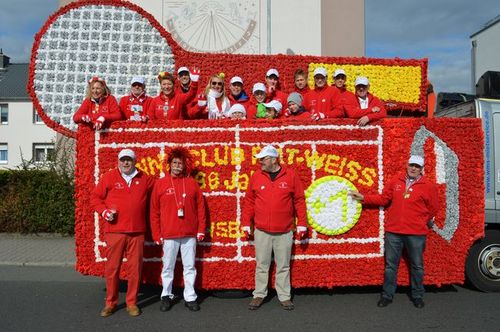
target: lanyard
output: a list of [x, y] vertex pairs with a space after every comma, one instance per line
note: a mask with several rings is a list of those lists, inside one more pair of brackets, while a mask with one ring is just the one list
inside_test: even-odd
[[182, 201], [180, 206], [177, 198], [177, 194], [175, 186], [173, 182], [173, 180], [172, 176], [170, 176], [171, 182], [173, 188], [176, 205], [178, 209], [183, 209], [185, 202], [186, 195], [185, 184], [185, 179], [183, 176], [182, 180], [183, 186]]

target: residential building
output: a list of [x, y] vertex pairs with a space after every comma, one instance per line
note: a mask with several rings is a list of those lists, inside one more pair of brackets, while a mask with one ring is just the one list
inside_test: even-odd
[[10, 63], [10, 58], [0, 50], [0, 169], [14, 169], [22, 164], [23, 160], [43, 163], [54, 150], [54, 143], [56, 139], [56, 132], [46, 126], [35, 110], [26, 89], [29, 63]]

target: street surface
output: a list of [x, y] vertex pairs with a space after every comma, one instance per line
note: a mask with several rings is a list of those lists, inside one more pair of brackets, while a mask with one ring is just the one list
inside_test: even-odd
[[[139, 305], [143, 311], [142, 316], [131, 318], [123, 308], [108, 318], [100, 318], [99, 313], [104, 304], [105, 288], [103, 279], [81, 275], [69, 267], [17, 266], [0, 266], [0, 331], [225, 331], [420, 331], [424, 330], [443, 331], [493, 331], [498, 329], [498, 318], [500, 314], [500, 293], [483, 293], [459, 286], [447, 286], [440, 288], [428, 288], [425, 309], [416, 309], [410, 301], [404, 288], [398, 292], [393, 303], [386, 308], [378, 308], [376, 304], [379, 294], [379, 287], [360, 287], [338, 288], [331, 290], [295, 290], [295, 310], [288, 312], [281, 308], [275, 295], [257, 311], [250, 311], [246, 308], [250, 298], [223, 299], [204, 293], [200, 294], [201, 312], [190, 312], [180, 301], [168, 312], [159, 312], [159, 287], [142, 286]], [[123, 288], [120, 294], [122, 302], [125, 294]]]

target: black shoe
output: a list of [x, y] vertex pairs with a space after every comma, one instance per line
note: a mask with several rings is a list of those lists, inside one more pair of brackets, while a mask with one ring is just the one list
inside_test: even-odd
[[161, 297], [160, 311], [164, 312], [169, 311], [172, 305], [172, 301], [168, 296], [165, 296]]
[[391, 301], [393, 300], [383, 297], [381, 297], [377, 304], [378, 307], [386, 307], [393, 302]]
[[200, 308], [199, 304], [195, 301], [187, 301], [186, 300], [185, 305], [190, 311], [199, 311], [200, 309]]
[[424, 307], [425, 305], [425, 304], [422, 298], [415, 298], [413, 299], [412, 300], [412, 301], [415, 307], [420, 309]]

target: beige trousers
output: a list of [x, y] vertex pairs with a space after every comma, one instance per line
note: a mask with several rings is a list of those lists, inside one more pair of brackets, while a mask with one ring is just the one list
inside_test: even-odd
[[253, 293], [253, 298], [258, 297], [265, 298], [267, 295], [267, 288], [269, 280], [269, 270], [272, 258], [272, 254], [274, 251], [274, 260], [276, 265], [275, 286], [279, 301], [291, 300], [290, 267], [291, 250], [293, 242], [293, 235], [292, 231], [285, 233], [268, 233], [255, 228], [254, 244], [255, 248], [256, 261], [255, 284], [255, 289]]

